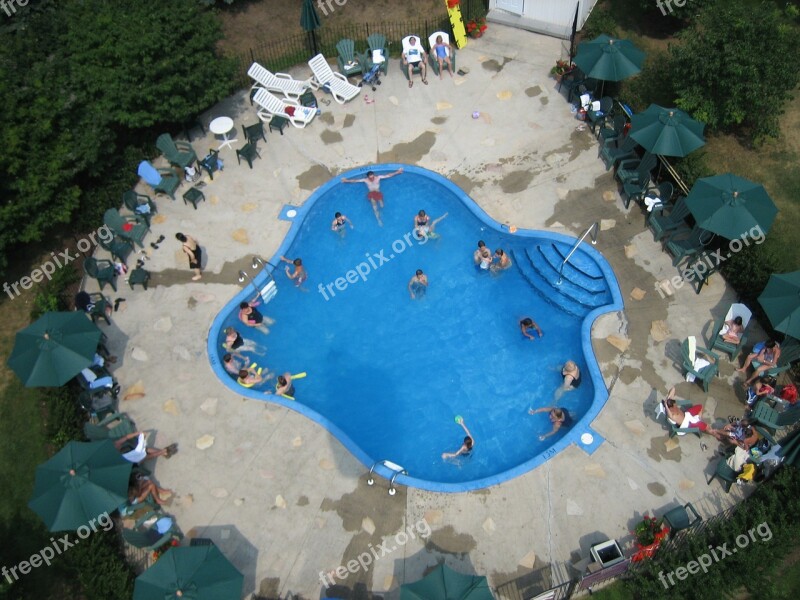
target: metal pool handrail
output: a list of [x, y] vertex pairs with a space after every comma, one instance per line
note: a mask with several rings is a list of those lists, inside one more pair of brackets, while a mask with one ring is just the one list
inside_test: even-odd
[[594, 222], [575, 243], [570, 251], [561, 264], [559, 271], [559, 277], [557, 285], [561, 285], [563, 281], [563, 271], [564, 267], [582, 242], [591, 231], [592, 237], [591, 241], [592, 245], [596, 245], [599, 228], [599, 222]]

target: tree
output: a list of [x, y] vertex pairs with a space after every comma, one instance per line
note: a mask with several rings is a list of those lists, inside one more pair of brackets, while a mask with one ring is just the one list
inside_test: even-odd
[[677, 95], [677, 105], [707, 124], [709, 128], [751, 135], [755, 139], [778, 134], [778, 120], [798, 81], [798, 70], [789, 67], [785, 60], [794, 55], [800, 35], [773, 6], [766, 3], [756, 4], [718, 0], [703, 8], [687, 30], [680, 34], [681, 43], [670, 47], [672, 78]]

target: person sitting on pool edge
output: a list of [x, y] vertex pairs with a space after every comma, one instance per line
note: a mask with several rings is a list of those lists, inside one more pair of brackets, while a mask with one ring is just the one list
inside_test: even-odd
[[408, 288], [411, 299], [415, 299], [424, 296], [427, 290], [428, 282], [427, 276], [423, 272], [421, 269], [417, 269], [415, 274], [408, 283]]
[[277, 378], [276, 384], [275, 395], [283, 396], [293, 400], [295, 399], [295, 389], [292, 382], [291, 373], [287, 372]]
[[512, 266], [512, 262], [506, 253], [501, 249], [497, 249], [493, 259], [493, 263], [490, 268], [494, 272], [496, 272], [507, 269]]
[[567, 390], [579, 387], [581, 380], [580, 371], [576, 363], [569, 359], [564, 365], [561, 372], [563, 379], [563, 389]]
[[442, 453], [442, 459], [453, 458], [461, 455], [465, 456], [470, 456], [475, 444], [474, 439], [464, 422], [463, 419], [459, 419], [458, 423], [464, 430], [466, 434], [461, 447], [454, 453]]
[[539, 436], [539, 440], [542, 441], [556, 433], [562, 427], [569, 427], [571, 424], [571, 418], [567, 410], [554, 407], [542, 407], [535, 410], [529, 408], [529, 414], [533, 415], [538, 413], [549, 412], [549, 418], [552, 424], [552, 430], [548, 433]]
[[533, 340], [536, 338], [528, 331], [532, 330], [536, 332], [540, 339], [543, 335], [543, 332], [535, 322], [531, 318], [527, 317], [522, 319], [519, 323], [522, 334], [527, 338]]
[[350, 220], [346, 216], [337, 211], [331, 225], [331, 230], [339, 234], [343, 237], [346, 231], [345, 224], [349, 225], [352, 230], [354, 226]]
[[478, 243], [478, 247], [473, 256], [475, 265], [479, 267], [482, 270], [488, 270], [492, 261], [492, 253], [483, 240], [479, 240]]
[[281, 261], [286, 262], [294, 266], [294, 272], [290, 272], [289, 266], [285, 267], [285, 271], [288, 277], [294, 281], [296, 287], [300, 287], [307, 279], [307, 273], [304, 266], [302, 264], [302, 259], [298, 258], [293, 259], [288, 259], [284, 256], [281, 256]]

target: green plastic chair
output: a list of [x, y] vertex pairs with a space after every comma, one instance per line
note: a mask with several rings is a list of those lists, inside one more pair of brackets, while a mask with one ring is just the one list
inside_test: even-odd
[[725, 454], [719, 460], [715, 468], [715, 472], [707, 482], [708, 486], [716, 477], [720, 480], [726, 493], [729, 493], [732, 484], [736, 482], [739, 474], [730, 467], [727, 463], [727, 459], [733, 454], [735, 449], [734, 447], [731, 447], [726, 450]]
[[[680, 424], [676, 424], [669, 419], [665, 414], [665, 419], [669, 429], [669, 437], [671, 438], [677, 435], [694, 434], [701, 438], [702, 433], [700, 429], [695, 427], [681, 428]], [[681, 410], [685, 411], [691, 408], [693, 404], [691, 401], [683, 399], [676, 399], [677, 404]]]
[[188, 142], [174, 141], [170, 135], [166, 133], [159, 136], [156, 143], [157, 148], [161, 151], [165, 158], [173, 165], [183, 169], [198, 161], [197, 156], [191, 145]]
[[689, 209], [685, 202], [685, 197], [679, 196], [674, 205], [664, 204], [661, 209], [655, 208], [648, 216], [647, 224], [653, 233], [655, 241], [661, 240], [671, 232], [683, 227], [686, 227], [685, 220], [690, 213]]
[[101, 290], [108, 284], [117, 292], [116, 281], [117, 273], [113, 263], [111, 261], [103, 259], [99, 260], [93, 257], [89, 257], [84, 260], [83, 268], [86, 275], [97, 280]]
[[[148, 551], [153, 551], [157, 550], [169, 542], [174, 538], [180, 539], [180, 534], [174, 517], [170, 517], [159, 511], [150, 511], [135, 521], [134, 529], [122, 529], [122, 536], [126, 543], [138, 549]], [[155, 527], [155, 522], [148, 526], [147, 523], [152, 519], [160, 519], [167, 518], [172, 519], [169, 529], [163, 534], [158, 533]]]
[[355, 44], [353, 40], [346, 38], [340, 40], [336, 45], [336, 49], [338, 54], [337, 61], [340, 73], [348, 77], [363, 72], [363, 67], [365, 60], [363, 56], [359, 56], [355, 50]]
[[718, 373], [719, 356], [710, 350], [696, 345], [696, 354], [702, 354], [713, 359], [710, 365], [704, 367], [700, 370], [696, 370], [694, 366], [694, 362], [689, 355], [689, 341], [687, 338], [682, 344], [681, 349], [681, 353], [683, 368], [686, 372], [694, 375], [696, 379], [702, 382], [704, 390], [707, 394], [710, 383]]
[[375, 64], [373, 61], [373, 52], [376, 50], [380, 50], [385, 59], [381, 64], [380, 69], [384, 74], [388, 74], [389, 55], [389, 51], [385, 35], [378, 33], [372, 33], [367, 39], [368, 49], [366, 59], [366, 70], [368, 71], [372, 69]]
[[666, 242], [665, 246], [668, 251], [673, 257], [672, 266], [677, 266], [684, 258], [693, 256], [700, 252], [710, 243], [715, 235], [697, 226], [690, 230], [681, 231], [679, 230], [670, 235]]
[[[428, 36], [428, 57], [433, 73], [438, 76], [439, 74], [439, 64], [434, 47], [438, 36], [441, 36], [444, 44], [448, 46], [448, 51], [453, 71], [453, 76], [457, 72], [456, 59], [456, 52], [454, 47], [450, 46], [450, 38], [449, 34], [443, 31], [437, 31]], [[444, 68], [447, 69], [446, 63], [443, 63]]]
[[596, 129], [598, 124], [603, 125], [606, 121], [613, 109], [613, 98], [605, 96], [600, 99], [600, 106], [598, 111], [588, 110], [586, 114], [587, 119], [589, 122], [592, 133], [596, 135]]
[[618, 181], [622, 184], [639, 182], [650, 179], [650, 172], [657, 163], [657, 159], [655, 155], [648, 152], [640, 159], [625, 159], [620, 162], [615, 175]]
[[607, 171], [611, 169], [618, 162], [624, 159], [635, 158], [635, 150], [637, 143], [631, 136], [625, 136], [621, 141], [618, 139], [608, 141], [600, 147], [599, 156], [603, 161]]
[[761, 400], [756, 405], [750, 418], [755, 422], [761, 425], [774, 435], [777, 430], [783, 427], [791, 426], [800, 421], [800, 404], [791, 407], [783, 411], [779, 411], [769, 405], [766, 400]]
[[220, 169], [220, 164], [218, 158], [219, 150], [211, 149], [206, 157], [199, 162], [200, 167], [208, 173], [210, 179], [213, 180], [213, 173]]
[[99, 318], [104, 319], [108, 325], [110, 325], [110, 321], [107, 315], [106, 309], [112, 306], [111, 301], [102, 294], [97, 292], [89, 294], [91, 307], [87, 312], [93, 323]]
[[204, 193], [200, 190], [194, 187], [193, 187], [188, 190], [183, 195], [184, 204], [190, 203], [196, 211], [199, 201], [205, 201]]
[[617, 140], [622, 134], [627, 123], [627, 118], [625, 114], [618, 114], [613, 116], [611, 128], [604, 124], [598, 131], [598, 140], [603, 144], [607, 141]]
[[117, 236], [130, 241], [136, 244], [140, 247], [144, 247], [143, 240], [149, 231], [149, 227], [141, 216], [123, 217], [116, 208], [110, 208], [104, 214], [104, 222]]
[[[720, 350], [730, 355], [731, 360], [734, 360], [742, 348], [746, 343], [747, 338], [746, 329], [752, 316], [751, 311], [743, 304], [733, 303], [725, 315], [716, 320], [713, 331], [712, 344], [712, 349]], [[743, 329], [742, 333], [737, 344], [724, 340], [721, 335], [721, 331], [726, 322], [733, 319], [738, 316], [741, 317]]]
[[117, 412], [109, 415], [104, 418], [96, 424], [90, 422], [84, 423], [84, 434], [89, 441], [100, 441], [108, 439], [117, 440], [136, 431], [135, 423], [126, 414]]
[[266, 139], [263, 124], [260, 120], [258, 122], [252, 125], [242, 127], [244, 137], [247, 142], [254, 143], [260, 138], [266, 143]]
[[252, 142], [248, 142], [245, 146], [240, 149], [236, 150], [237, 161], [239, 165], [242, 158], [246, 160], [252, 170], [252, 162], [256, 157], [260, 158], [260, 154], [258, 152], [257, 145], [254, 141]]
[[702, 521], [702, 517], [698, 513], [691, 503], [688, 503], [683, 506], [676, 507], [668, 511], [662, 518], [669, 528], [671, 534], [693, 527]]
[[[149, 196], [137, 193], [133, 190], [129, 190], [123, 194], [123, 203], [127, 209], [137, 216], [143, 217], [148, 227], [150, 226], [152, 214], [157, 213], [157, 206]], [[149, 208], [143, 210], [145, 206]]]
[[98, 240], [100, 246], [111, 254], [113, 258], [122, 263], [126, 263], [128, 257], [133, 250], [133, 244], [130, 240], [124, 239], [119, 236], [115, 235], [110, 241]]

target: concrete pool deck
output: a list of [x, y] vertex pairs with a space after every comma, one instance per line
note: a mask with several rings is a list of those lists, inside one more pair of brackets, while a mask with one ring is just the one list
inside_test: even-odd
[[[734, 365], [725, 357], [707, 396], [698, 385], [683, 382], [679, 344], [690, 334], [706, 346], [713, 321], [736, 299], [719, 275], [697, 296], [688, 285], [663, 298], [655, 284], [679, 273], [646, 228], [638, 206], [624, 211], [612, 177], [597, 157], [597, 143], [587, 129], [582, 132], [548, 72], [555, 59], [565, 55], [562, 41], [493, 24], [485, 36], [458, 52], [458, 68], [468, 67], [468, 75], [440, 81], [429, 69], [429, 85], [408, 86], [395, 58], [376, 93], [366, 89], [349, 104], [321, 104], [322, 114], [305, 129], [268, 133], [251, 171], [228, 147], [220, 152], [226, 168], [203, 188], [207, 200], [196, 209], [161, 196], [147, 244], [166, 236], [145, 265], [153, 274], [149, 290], [121, 288], [116, 296], [128, 299], [109, 326], [102, 325], [119, 360], [115, 373], [123, 387], [120, 409], [129, 413], [140, 428], [154, 430], [156, 446], [178, 441], [180, 453], [153, 466], [160, 484], [177, 492], [167, 507], [187, 536], [210, 537], [245, 575], [245, 592], [270, 598], [398, 596], [399, 585], [419, 579], [442, 560], [457, 570], [487, 575], [493, 589], [535, 572], [533, 589], [579, 576], [591, 545], [609, 538], [630, 541], [629, 532], [645, 512], [659, 515], [675, 505], [691, 501], [706, 517], [741, 499], [743, 490], [736, 486], [726, 495], [719, 483], [704, 484], [714, 469], [716, 441], [689, 436], [669, 440], [663, 423], [654, 420], [654, 405], [670, 386], [678, 385], [678, 395], [702, 403], [707, 421], [742, 412], [741, 393], [733, 391]], [[471, 493], [443, 494], [403, 488], [390, 498], [385, 480], [366, 486], [366, 470], [330, 433], [286, 408], [242, 398], [226, 389], [210, 370], [205, 339], [214, 316], [238, 290], [237, 270], [248, 270], [252, 255], [272, 256], [290, 226], [277, 218], [284, 204], [301, 204], [315, 188], [342, 171], [377, 161], [416, 164], [446, 175], [500, 223], [579, 235], [596, 220], [602, 224], [597, 247], [615, 268], [626, 310], [598, 318], [592, 332], [594, 348], [610, 393], [608, 403], [591, 426], [607, 440], [591, 457], [573, 445], [535, 470], [504, 484]], [[193, 283], [174, 233], [178, 230], [198, 238], [208, 260], [203, 281]], [[225, 114], [239, 126], [256, 122], [255, 113], [243, 89], [204, 116], [205, 121]], [[334, 590], [325, 590], [321, 576], [370, 553], [379, 556], [367, 570], [356, 565]], [[220, 143], [210, 135], [192, 142], [199, 156]], [[311, 70], [300, 66], [292, 74], [305, 80]], [[753, 323], [750, 341], [764, 337]]]

